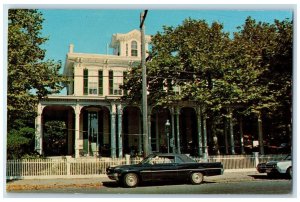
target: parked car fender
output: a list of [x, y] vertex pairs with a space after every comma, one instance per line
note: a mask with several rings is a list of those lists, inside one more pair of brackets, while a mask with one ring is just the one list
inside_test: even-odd
[[291, 161], [283, 161], [281, 162], [277, 162], [276, 169], [277, 169], [279, 173], [283, 174], [287, 173], [288, 168], [292, 167], [291, 166]]
[[278, 174], [285, 174], [292, 178], [292, 159], [291, 155], [287, 155], [284, 159], [277, 161], [270, 161], [266, 163], [259, 163], [257, 166], [257, 171], [261, 173], [268, 173], [266, 174], [270, 177], [276, 176]]

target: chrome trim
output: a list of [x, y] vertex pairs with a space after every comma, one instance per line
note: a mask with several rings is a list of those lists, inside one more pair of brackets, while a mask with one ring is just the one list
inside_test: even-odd
[[[204, 168], [202, 169], [181, 169], [165, 170], [153, 170], [139, 171], [142, 172], [171, 172], [178, 171], [176, 172], [189, 171], [199, 171], [208, 170], [208, 168]], [[221, 170], [221, 171], [225, 169], [221, 168], [209, 168], [209, 170]]]

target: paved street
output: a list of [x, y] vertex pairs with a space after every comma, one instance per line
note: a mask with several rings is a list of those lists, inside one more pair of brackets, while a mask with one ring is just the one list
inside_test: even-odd
[[11, 193], [13, 197], [24, 196], [24, 193], [46, 193], [55, 196], [55, 194], [72, 194], [76, 193], [85, 194], [130, 194], [128, 195], [137, 194], [163, 194], [164, 196], [168, 195], [181, 194], [195, 194], [199, 195], [206, 194], [249, 194], [282, 195], [290, 197], [292, 193], [292, 181], [284, 177], [280, 177], [272, 179], [267, 178], [265, 174], [260, 174], [254, 171], [250, 172], [237, 172], [225, 173], [221, 176], [206, 177], [204, 183], [200, 185], [195, 185], [175, 183], [145, 184], [135, 188], [121, 188], [116, 182], [112, 181], [105, 177], [94, 179], [76, 179], [41, 180], [22, 180], [8, 183], [7, 185], [8, 197]]
[[[54, 194], [95, 194], [108, 194], [113, 195], [118, 194], [133, 195], [131, 194], [168, 195], [172, 195], [176, 194], [187, 195], [194, 194], [198, 195], [207, 194], [217, 195], [228, 194], [245, 194], [249, 195], [253, 194], [276, 195], [283, 195], [287, 197], [291, 197], [291, 182], [287, 180], [270, 180], [268, 181], [257, 181], [225, 182], [224, 183], [208, 182], [208, 181], [200, 185], [178, 184], [168, 184], [152, 185], [142, 186], [134, 188], [125, 188], [119, 187], [116, 183], [112, 182], [104, 184], [104, 186], [96, 187], [82, 187], [84, 188], [76, 187], [69, 187], [59, 189], [55, 188], [40, 190], [26, 190], [18, 191], [18, 193], [39, 193]], [[20, 196], [24, 196], [23, 194]]]

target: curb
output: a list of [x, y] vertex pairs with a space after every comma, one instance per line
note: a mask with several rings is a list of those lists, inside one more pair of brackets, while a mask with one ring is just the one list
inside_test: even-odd
[[105, 178], [108, 176], [105, 174], [98, 174], [96, 175], [60, 175], [42, 176], [21, 176], [23, 177], [18, 176], [6, 177], [6, 180], [39, 180], [43, 179], [45, 180], [62, 179], [80, 179], [97, 178]]

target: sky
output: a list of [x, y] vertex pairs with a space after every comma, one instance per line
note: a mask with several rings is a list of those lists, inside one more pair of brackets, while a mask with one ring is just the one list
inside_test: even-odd
[[[43, 9], [42, 12], [44, 19], [42, 35], [50, 38], [43, 47], [47, 50], [46, 55], [48, 59], [60, 60], [64, 63], [70, 42], [74, 44], [74, 52], [103, 54], [107, 54], [107, 47], [110, 43], [112, 34], [117, 33], [126, 33], [134, 29], [139, 29], [140, 19], [140, 13], [144, 10], [140, 9], [84, 9]], [[189, 9], [182, 10], [158, 9], [149, 9], [145, 23], [145, 33], [153, 35], [162, 30], [163, 25], [176, 27], [182, 23], [184, 19], [188, 18], [205, 20], [210, 24], [215, 21], [224, 24], [224, 31], [231, 33], [237, 31], [236, 27], [243, 25], [247, 17], [250, 16], [258, 21], [273, 23], [274, 19], [283, 20], [287, 18], [292, 19], [293, 15], [292, 10], [284, 10], [277, 8], [273, 10], [211, 10]], [[109, 49], [109, 55], [113, 51]]]
[[[41, 47], [46, 49], [46, 59], [52, 59], [56, 61], [60, 60], [64, 68], [66, 56], [68, 52], [70, 43], [74, 44], [74, 52], [83, 53], [107, 54], [112, 54], [112, 49], [108, 47], [110, 43], [112, 35], [116, 33], [126, 33], [134, 29], [139, 29], [140, 21], [140, 14], [144, 9], [133, 9], [121, 7], [117, 9], [57, 9], [38, 9], [42, 12], [44, 20], [42, 32], [42, 36], [48, 37], [50, 39]], [[293, 10], [289, 9], [275, 8], [272, 10], [253, 9], [249, 10], [236, 9], [232, 10], [226, 9], [220, 10], [204, 9], [199, 7], [195, 9], [190, 8], [186, 9], [160, 9], [162, 8], [148, 9], [147, 16], [145, 22], [145, 33], [149, 35], [153, 35], [162, 30], [164, 25], [177, 27], [187, 18], [203, 20], [210, 24], [216, 21], [224, 25], [224, 31], [232, 34], [237, 28], [245, 23], [245, 19], [249, 16], [258, 21], [273, 23], [274, 19], [283, 20], [287, 18], [293, 19]], [[60, 92], [61, 96], [67, 94], [65, 89]], [[61, 72], [64, 72], [62, 67]]]

